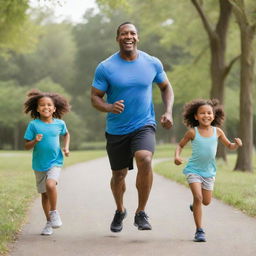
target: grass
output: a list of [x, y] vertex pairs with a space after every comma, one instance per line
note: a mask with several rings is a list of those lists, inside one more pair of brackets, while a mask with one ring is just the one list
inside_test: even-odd
[[[231, 205], [247, 214], [248, 216], [256, 217], [256, 176], [255, 167], [253, 173], [234, 171], [233, 170], [236, 160], [236, 154], [228, 154], [228, 159], [227, 164], [221, 160], [217, 160], [217, 172], [216, 179], [213, 196], [216, 198], [221, 200], [227, 204]], [[157, 164], [154, 168], [154, 171], [159, 174], [165, 177], [187, 186], [188, 186], [186, 180], [182, 171], [186, 163], [180, 166], [176, 166], [173, 162], [173, 160], [169, 161], [171, 160]], [[174, 151], [173, 145], [169, 147], [173, 155], [169, 156], [165, 150], [159, 150], [155, 157], [159, 156], [163, 157], [173, 157]], [[189, 147], [182, 152], [182, 156], [185, 158], [190, 155], [191, 150]], [[254, 161], [254, 165], [256, 168], [256, 164]]]
[[[31, 169], [31, 152], [17, 151], [0, 151], [0, 224], [0, 255], [4, 254], [8, 252], [8, 243], [14, 240], [18, 231], [19, 231], [26, 217], [27, 210], [31, 202], [38, 194], [36, 190], [34, 175]], [[94, 151], [81, 151], [71, 152], [71, 156], [65, 159], [65, 166], [73, 165], [73, 164], [97, 158], [102, 156], [106, 156], [105, 150], [98, 150]]]

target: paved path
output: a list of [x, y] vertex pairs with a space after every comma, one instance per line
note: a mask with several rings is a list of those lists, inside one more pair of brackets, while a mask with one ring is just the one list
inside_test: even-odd
[[38, 235], [45, 222], [42, 212], [39, 197], [33, 204], [28, 217], [28, 221], [11, 250], [10, 256], [34, 256], [49, 255], [60, 256], [145, 256], [192, 256], [196, 255], [217, 256], [256, 256], [256, 218], [251, 218], [236, 210], [216, 200], [209, 206], [204, 208], [204, 222], [208, 241], [204, 243], [196, 243], [192, 241], [194, 230], [193, 218], [188, 206], [192, 199], [190, 191], [185, 187], [155, 174], [153, 187], [147, 209], [153, 229], [152, 231], [138, 231], [133, 225], [134, 210], [136, 209], [137, 196], [135, 186], [135, 177], [136, 171], [130, 171], [127, 178], [127, 190], [125, 198], [128, 215], [124, 222], [124, 228], [122, 232], [117, 234], [110, 232], [109, 227], [115, 208], [109, 184], [110, 174], [109, 165], [106, 157], [80, 164], [67, 168], [63, 172], [59, 187], [59, 207], [64, 225], [51, 236], [47, 237]]

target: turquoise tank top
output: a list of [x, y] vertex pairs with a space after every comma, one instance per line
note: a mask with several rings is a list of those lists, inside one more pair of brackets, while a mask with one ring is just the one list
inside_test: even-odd
[[203, 177], [209, 178], [210, 177], [215, 177], [216, 173], [216, 163], [215, 159], [216, 155], [218, 142], [217, 129], [216, 127], [213, 127], [213, 135], [210, 137], [205, 137], [201, 136], [199, 132], [197, 127], [194, 127], [195, 131], [195, 138], [191, 141], [192, 147], [192, 155], [183, 171], [184, 174], [193, 173], [197, 174]]

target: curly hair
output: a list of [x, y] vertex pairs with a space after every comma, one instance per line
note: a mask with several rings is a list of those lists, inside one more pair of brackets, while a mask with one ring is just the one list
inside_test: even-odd
[[30, 116], [35, 119], [40, 118], [40, 114], [37, 112], [38, 102], [41, 98], [46, 97], [51, 98], [56, 109], [57, 110], [53, 113], [53, 117], [56, 118], [61, 119], [64, 114], [70, 111], [71, 107], [66, 99], [62, 96], [56, 93], [44, 92], [42, 92], [36, 89], [32, 89], [32, 90], [28, 92], [27, 97], [28, 97], [24, 104], [24, 111], [26, 114], [30, 112]]
[[196, 115], [199, 108], [200, 107], [204, 105], [208, 105], [212, 107], [214, 115], [214, 119], [211, 124], [211, 125], [216, 126], [221, 126], [224, 120], [224, 112], [223, 107], [219, 104], [219, 100], [215, 99], [210, 100], [200, 99], [195, 99], [190, 102], [186, 104], [185, 104], [183, 113], [184, 123], [187, 127], [194, 127], [199, 125], [199, 122], [195, 119], [195, 115]]

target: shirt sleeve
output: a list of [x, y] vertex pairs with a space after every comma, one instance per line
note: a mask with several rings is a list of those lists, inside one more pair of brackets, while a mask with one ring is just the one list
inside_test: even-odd
[[155, 83], [160, 83], [164, 82], [167, 78], [166, 74], [163, 67], [162, 63], [158, 58], [154, 57], [153, 56], [154, 60], [154, 64], [157, 72], [155, 77], [153, 81]]
[[92, 86], [102, 91], [107, 91], [108, 85], [106, 73], [104, 69], [104, 66], [101, 62], [97, 67], [94, 76], [94, 78]]
[[34, 126], [31, 122], [29, 123], [24, 135], [24, 139], [27, 140], [31, 141], [32, 140], [35, 138], [35, 131]]
[[60, 135], [64, 136], [68, 131], [66, 125], [67, 124], [63, 121], [62, 125], [62, 129]]

